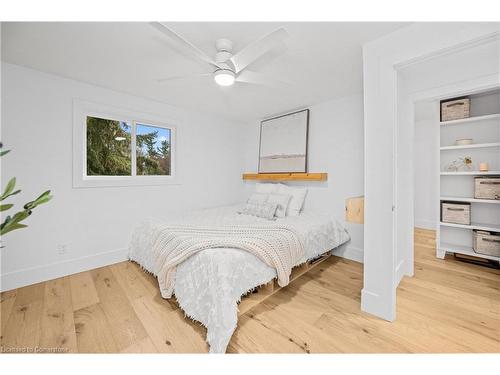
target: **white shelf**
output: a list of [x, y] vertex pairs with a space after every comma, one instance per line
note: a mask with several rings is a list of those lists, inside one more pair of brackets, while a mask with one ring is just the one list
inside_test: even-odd
[[500, 142], [496, 142], [492, 143], [475, 144], [465, 145], [457, 145], [440, 147], [441, 152], [442, 151], [449, 150], [472, 149], [479, 148], [483, 148], [500, 147]]
[[500, 171], [490, 171], [486, 172], [476, 171], [466, 171], [450, 172], [442, 171], [441, 170], [440, 175], [469, 175], [473, 176], [488, 175], [500, 175]]
[[441, 121], [440, 124], [441, 126], [448, 125], [461, 124], [466, 123], [470, 123], [479, 121], [483, 121], [495, 119], [500, 119], [500, 114], [490, 114], [492, 115], [475, 116], [463, 119], [447, 121]]
[[441, 243], [439, 249], [446, 252], [455, 253], [472, 256], [487, 259], [493, 260], [500, 261], [500, 257], [491, 256], [489, 255], [481, 254], [474, 252], [472, 248], [471, 247], [453, 244], [445, 243]]
[[473, 198], [461, 197], [445, 196], [441, 196], [440, 199], [442, 201], [453, 201], [460, 202], [481, 203], [485, 203], [500, 204], [500, 200], [482, 199]]
[[480, 230], [498, 232], [500, 232], [500, 225], [482, 223], [478, 223], [472, 222], [471, 225], [458, 224], [454, 223], [440, 222], [440, 225], [443, 226], [459, 228], [467, 229], [474, 230], [472, 229]]
[[[480, 230], [492, 232], [500, 232], [500, 221], [497, 214], [500, 208], [500, 200], [490, 199], [478, 199], [473, 197], [473, 178], [478, 177], [500, 176], [500, 166], [498, 156], [500, 152], [500, 139], [498, 133], [500, 129], [500, 111], [495, 109], [493, 114], [486, 114], [483, 110], [482, 115], [449, 121], [439, 121], [439, 114], [434, 112], [435, 124], [439, 138], [435, 149], [439, 161], [436, 165], [439, 175], [436, 182], [438, 196], [435, 200], [439, 204], [444, 201], [453, 202], [461, 202], [470, 204], [473, 220], [470, 225], [457, 224], [442, 222], [440, 217], [441, 207], [436, 207], [435, 211], [437, 224], [436, 228], [437, 248], [436, 256], [441, 259], [446, 252], [471, 256], [500, 262], [500, 256], [492, 256], [475, 253], [472, 248], [473, 230]], [[449, 170], [443, 166], [462, 154], [470, 153], [475, 161], [489, 162], [491, 170], [486, 172], [461, 168], [457, 171]], [[497, 105], [498, 98], [500, 94], [500, 86], [493, 90], [483, 91], [479, 90], [471, 92], [469, 96], [471, 100], [471, 106], [480, 114], [482, 110], [481, 102], [488, 103], [492, 108]], [[477, 143], [466, 145], [455, 145], [455, 139], [473, 138]], [[479, 169], [479, 164], [471, 167]], [[464, 177], [450, 177], [452, 176], [466, 176]], [[482, 98], [477, 99], [480, 93]]]

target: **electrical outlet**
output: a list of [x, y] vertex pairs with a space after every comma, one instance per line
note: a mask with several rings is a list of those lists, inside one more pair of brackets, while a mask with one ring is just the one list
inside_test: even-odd
[[59, 255], [63, 255], [67, 253], [68, 247], [66, 244], [61, 244], [57, 246], [57, 250]]

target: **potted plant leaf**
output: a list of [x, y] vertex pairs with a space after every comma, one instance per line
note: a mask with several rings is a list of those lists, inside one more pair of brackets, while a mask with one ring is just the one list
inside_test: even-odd
[[[28, 225], [21, 223], [32, 214], [32, 210], [40, 205], [48, 202], [52, 197], [50, 194], [50, 189], [44, 192], [34, 200], [27, 203], [22, 207], [24, 208], [11, 216], [9, 215], [4, 218], [3, 212], [11, 209], [14, 205], [10, 203], [3, 203], [3, 201], [12, 196], [19, 194], [22, 190], [16, 188], [16, 178], [12, 177], [8, 182], [3, 192], [0, 197], [0, 212], [2, 212], [2, 221], [0, 225], [0, 237], [11, 231], [27, 227]], [[4, 146], [0, 143], [0, 157], [2, 157], [11, 151], [9, 150], [2, 151], [1, 148]]]

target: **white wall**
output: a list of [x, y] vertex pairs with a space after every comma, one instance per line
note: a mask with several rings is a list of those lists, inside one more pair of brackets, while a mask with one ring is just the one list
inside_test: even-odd
[[[345, 223], [345, 198], [363, 195], [364, 157], [363, 132], [363, 100], [362, 95], [355, 95], [311, 106], [310, 111], [308, 155], [308, 168], [310, 172], [328, 172], [328, 182], [293, 183], [289, 185], [298, 185], [305, 186], [309, 189], [305, 207], [321, 211], [334, 213], [347, 228], [352, 238], [348, 245], [339, 250], [338, 254], [357, 261], [363, 262], [363, 225]], [[260, 121], [250, 123], [246, 138], [246, 158], [245, 169], [248, 173], [257, 171], [258, 166]], [[246, 182], [248, 195], [254, 187], [254, 182]]]
[[436, 118], [433, 114], [436, 108], [435, 103], [425, 101], [417, 104], [415, 108], [414, 156], [414, 173], [415, 177], [414, 204], [415, 227], [430, 229], [434, 230], [436, 227], [436, 198], [438, 191], [438, 186], [435, 180], [439, 162], [439, 146], [438, 142], [439, 136], [439, 128], [436, 124]]
[[[151, 216], [163, 216], [177, 211], [228, 204], [242, 201], [244, 197], [241, 175], [244, 158], [241, 151], [243, 145], [242, 124], [220, 119], [206, 114], [189, 112], [174, 108], [165, 104], [128, 95], [9, 64], [2, 64], [2, 142], [12, 152], [2, 159], [2, 187], [11, 176], [15, 176], [22, 192], [11, 201], [19, 207], [46, 189], [51, 189], [54, 196], [52, 201], [36, 209], [27, 222], [29, 228], [12, 232], [3, 238], [2, 261], [2, 291], [8, 289], [100, 266], [125, 259], [126, 249], [132, 229], [139, 220]], [[100, 188], [72, 188], [72, 102], [76, 98], [179, 120], [177, 128], [177, 172], [182, 184], [176, 185]], [[67, 254], [59, 254], [60, 245], [67, 245]]]

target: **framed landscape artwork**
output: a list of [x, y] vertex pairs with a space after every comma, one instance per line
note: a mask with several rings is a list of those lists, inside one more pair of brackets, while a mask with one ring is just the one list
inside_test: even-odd
[[274, 173], [307, 172], [307, 151], [309, 110], [307, 109], [265, 120], [261, 122], [260, 137], [259, 160], [259, 173]]

